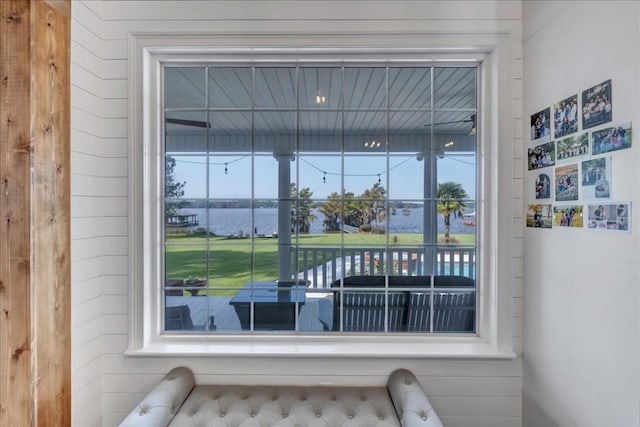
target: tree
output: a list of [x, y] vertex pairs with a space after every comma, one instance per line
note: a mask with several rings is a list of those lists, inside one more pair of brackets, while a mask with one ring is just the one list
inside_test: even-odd
[[174, 158], [170, 156], [165, 156], [165, 220], [169, 217], [177, 215], [179, 209], [184, 206], [184, 201], [180, 200], [184, 195], [184, 188], [186, 184], [186, 181], [180, 182], [176, 180], [174, 175], [176, 162]]
[[323, 203], [319, 206], [319, 210], [324, 216], [323, 224], [325, 232], [326, 231], [340, 230], [340, 221], [342, 214], [342, 207], [340, 195], [336, 192], [332, 192], [327, 198], [327, 201]]
[[317, 217], [311, 212], [315, 207], [315, 203], [312, 202], [312, 197], [313, 193], [309, 187], [302, 188], [299, 192], [297, 189], [295, 183], [290, 183], [291, 200], [297, 201], [297, 208], [292, 206], [291, 215], [292, 232], [293, 231], [297, 230], [298, 232], [309, 233], [311, 224]]
[[361, 224], [370, 226], [374, 221], [377, 228], [380, 224], [386, 217], [386, 207], [385, 203], [386, 197], [386, 189], [379, 183], [375, 183], [372, 188], [364, 191], [359, 200], [359, 206], [362, 220]]
[[444, 233], [445, 243], [450, 243], [450, 218], [452, 214], [455, 218], [463, 216], [463, 211], [466, 207], [464, 200], [468, 198], [468, 196], [460, 183], [450, 182], [445, 182], [438, 185], [437, 194], [438, 199], [437, 206], [437, 213], [443, 215], [444, 221]]

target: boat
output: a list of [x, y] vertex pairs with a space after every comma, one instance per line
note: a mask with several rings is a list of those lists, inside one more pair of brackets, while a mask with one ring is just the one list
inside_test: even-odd
[[466, 225], [470, 226], [474, 226], [476, 225], [475, 216], [475, 212], [473, 212], [469, 213], [463, 214], [463, 224]]

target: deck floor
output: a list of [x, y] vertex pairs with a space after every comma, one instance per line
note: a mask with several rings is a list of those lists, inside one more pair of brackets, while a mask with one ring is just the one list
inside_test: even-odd
[[[183, 305], [188, 305], [190, 310], [192, 320], [195, 329], [203, 330], [206, 323], [210, 315], [214, 315], [214, 321], [217, 332], [238, 332], [242, 330], [239, 318], [234, 308], [230, 303], [231, 297], [182, 296], [166, 296], [166, 306], [169, 307]], [[298, 331], [315, 332], [324, 330], [318, 319], [318, 298], [306, 298], [305, 304], [300, 307], [298, 318]]]

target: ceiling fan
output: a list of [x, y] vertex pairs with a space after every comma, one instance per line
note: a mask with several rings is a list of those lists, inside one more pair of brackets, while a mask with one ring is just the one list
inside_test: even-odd
[[433, 124], [425, 124], [424, 127], [433, 126], [450, 124], [467, 123], [472, 123], [471, 129], [470, 130], [470, 134], [475, 134], [476, 128], [476, 114], [472, 114], [469, 119], [451, 121], [435, 123]]
[[[206, 121], [200, 121], [184, 119], [172, 118], [166, 118], [166, 123], [188, 126], [204, 128], [211, 128], [211, 123]], [[474, 135], [476, 128], [476, 114], [472, 114], [469, 119], [442, 122], [431, 124], [425, 124], [424, 127], [433, 126], [450, 124], [467, 123], [472, 123], [470, 133]]]
[[166, 123], [182, 125], [196, 127], [207, 128], [211, 128], [211, 123], [203, 121], [190, 120], [184, 119], [170, 118], [166, 118]]

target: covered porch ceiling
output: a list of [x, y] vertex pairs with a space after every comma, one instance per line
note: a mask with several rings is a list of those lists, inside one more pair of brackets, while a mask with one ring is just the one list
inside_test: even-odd
[[347, 68], [326, 66], [305, 68], [287, 67], [224, 67], [220, 68], [188, 67], [167, 68], [165, 76], [165, 101], [167, 106], [165, 119], [166, 151], [170, 153], [191, 152], [259, 152], [282, 153], [303, 152], [326, 153], [435, 153], [475, 151], [477, 85], [476, 67], [454, 67], [436, 68], [404, 67], [388, 68], [375, 66]]

